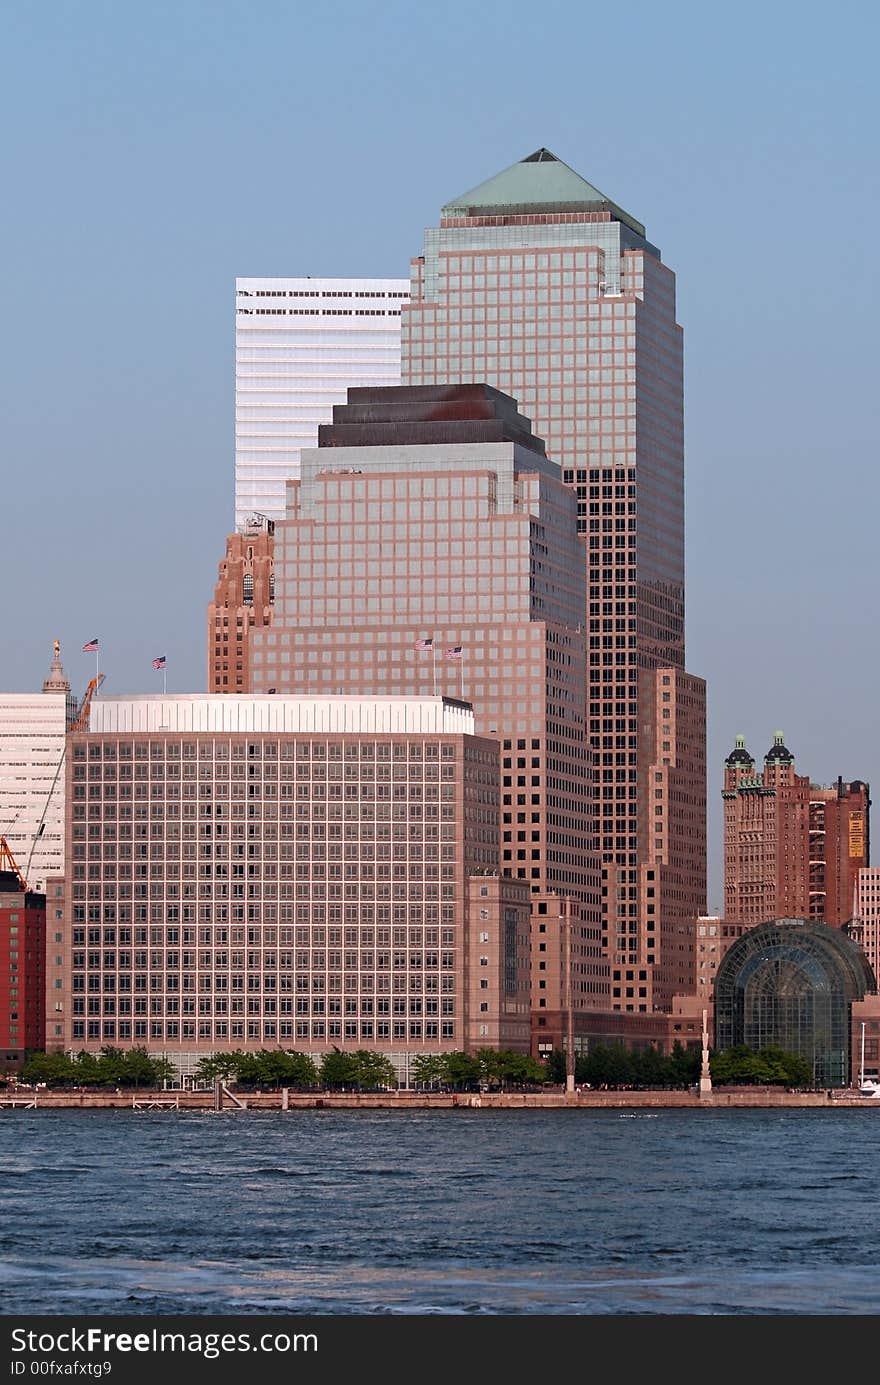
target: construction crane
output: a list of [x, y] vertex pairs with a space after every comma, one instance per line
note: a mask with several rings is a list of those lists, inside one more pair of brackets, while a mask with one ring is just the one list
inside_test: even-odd
[[90, 705], [92, 698], [103, 682], [105, 677], [104, 673], [98, 673], [89, 683], [80, 704], [71, 721], [68, 728], [69, 731], [80, 731], [88, 728], [88, 718]]
[[19, 868], [5, 836], [0, 836], [0, 870], [4, 870], [8, 868], [18, 879], [23, 890], [27, 892], [27, 884], [25, 878]]

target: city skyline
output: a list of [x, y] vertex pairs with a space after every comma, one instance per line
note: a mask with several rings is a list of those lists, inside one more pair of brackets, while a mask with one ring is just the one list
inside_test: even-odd
[[[594, 101], [614, 103], [614, 127], [576, 113], [575, 84], [512, 99], [497, 74], [481, 72], [459, 115], [449, 112], [445, 87], [400, 66], [401, 47], [415, 59], [425, 30], [401, 11], [398, 44], [375, 62], [421, 114], [411, 134], [380, 109], [356, 72], [357, 34], [312, 17], [296, 40], [317, 52], [332, 39], [340, 73], [354, 74], [353, 105], [301, 119], [316, 87], [308, 73], [294, 95], [270, 80], [280, 69], [285, 24], [276, 17], [233, 15], [208, 73], [199, 62], [200, 6], [180, 17], [174, 46], [159, 26], [141, 37], [135, 67], [125, 57], [132, 30], [125, 16], [110, 17], [87, 51], [77, 30], [36, 15], [14, 17], [12, 40], [24, 54], [5, 95], [32, 117], [11, 156], [13, 181], [23, 189], [18, 220], [6, 228], [16, 272], [9, 302], [18, 338], [8, 374], [10, 472], [22, 478], [3, 562], [7, 586], [30, 592], [28, 619], [4, 647], [2, 684], [10, 691], [37, 691], [56, 635], [77, 697], [94, 671], [81, 644], [98, 631], [107, 692], [160, 690], [151, 659], [165, 649], [169, 687], [184, 691], [204, 688], [204, 606], [228, 525], [232, 455], [232, 344], [228, 308], [234, 278], [247, 273], [401, 275], [441, 202], [544, 143], [645, 220], [679, 275], [679, 318], [685, 329], [689, 665], [708, 679], [709, 911], [721, 904], [720, 766], [736, 732], [760, 748], [768, 726], [781, 725], [819, 782], [878, 776], [870, 707], [845, 693], [844, 674], [858, 648], [867, 686], [876, 672], [864, 631], [867, 592], [877, 580], [871, 517], [876, 426], [870, 400], [872, 291], [869, 236], [849, 237], [846, 282], [820, 268], [828, 208], [856, 203], [870, 225], [877, 192], [864, 177], [872, 125], [871, 82], [864, 54], [806, 17], [794, 32], [781, 16], [761, 14], [762, 46], [724, 29], [722, 16], [704, 15], [695, 34], [683, 17], [640, 15], [641, 52], [631, 55], [627, 103], [617, 102], [613, 64], [592, 74]], [[229, 195], [229, 166], [246, 148], [265, 183], [276, 178], [278, 149], [293, 175], [265, 218]], [[231, 122], [223, 102], [243, 51], [258, 53], [267, 81], [245, 93]], [[537, 18], [523, 9], [498, 50], [512, 59], [523, 42], [545, 43]], [[569, 52], [553, 51], [561, 76], [570, 73], [586, 21], [572, 14]], [[64, 232], [45, 198], [50, 185], [79, 210]], [[462, 66], [459, 26], [437, 37], [438, 58]], [[206, 113], [229, 155], [211, 158]], [[723, 39], [725, 57], [704, 65], [692, 60]], [[137, 192], [138, 182], [169, 189], [167, 203]], [[52, 318], [52, 350], [47, 352], [35, 332]], [[861, 13], [859, 31], [867, 36], [877, 19]], [[475, 77], [479, 58], [468, 52], [464, 71]], [[76, 105], [88, 85], [97, 104]], [[670, 70], [681, 98], [669, 99]], [[751, 101], [739, 100], [745, 74]]]

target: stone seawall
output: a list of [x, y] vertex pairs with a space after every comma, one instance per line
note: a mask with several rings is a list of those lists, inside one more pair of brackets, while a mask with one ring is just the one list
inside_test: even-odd
[[214, 1091], [20, 1091], [14, 1094], [0, 1094], [0, 1113], [17, 1109], [60, 1110], [98, 1110], [111, 1109], [208, 1111], [324, 1109], [328, 1110], [377, 1109], [397, 1111], [466, 1109], [470, 1110], [525, 1109], [558, 1110], [595, 1109], [655, 1110], [660, 1109], [875, 1109], [880, 1111], [880, 1099], [861, 1097], [852, 1091], [791, 1092], [772, 1090], [720, 1089], [703, 1098], [691, 1091], [616, 1091], [501, 1093], [378, 1092], [374, 1093], [334, 1092], [305, 1093], [292, 1091], [250, 1092], [236, 1089], [234, 1096], [226, 1091], [217, 1107]]

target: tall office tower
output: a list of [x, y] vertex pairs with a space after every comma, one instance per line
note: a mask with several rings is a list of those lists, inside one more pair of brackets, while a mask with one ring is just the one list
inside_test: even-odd
[[854, 892], [853, 911], [854, 928], [857, 938], [867, 957], [875, 976], [880, 983], [880, 867], [862, 867], [857, 874]]
[[47, 878], [64, 871], [64, 836], [63, 832], [64, 778], [62, 767], [67, 728], [76, 713], [75, 701], [62, 668], [59, 645], [56, 640], [50, 673], [43, 683], [41, 693], [0, 693], [0, 834], [4, 835], [30, 890], [45, 892]]
[[735, 748], [726, 759], [724, 772], [725, 920], [752, 926], [778, 918], [810, 918], [839, 928], [853, 917], [853, 894], [859, 870], [868, 864], [870, 790], [861, 780], [846, 785], [841, 778], [830, 790], [811, 783], [809, 776], [796, 774], [794, 756], [785, 745], [782, 732], [777, 731], [760, 775], [741, 735], [736, 738]]
[[19, 1065], [28, 1051], [45, 1049], [45, 1011], [46, 895], [23, 888], [16, 873], [0, 868], [0, 1068]]
[[220, 561], [213, 601], [208, 605], [208, 691], [216, 693], [244, 693], [250, 688], [250, 632], [255, 625], [267, 626], [271, 624], [274, 604], [274, 521], [253, 515], [245, 524], [241, 532], [227, 536], [225, 557]]
[[333, 409], [333, 424], [320, 428], [318, 449], [303, 452], [301, 481], [289, 483], [289, 517], [276, 525], [276, 602], [273, 628], [252, 632], [253, 691], [417, 695], [433, 690], [473, 702], [477, 734], [496, 736], [502, 743], [502, 869], [530, 885], [533, 899], [533, 1005], [536, 1043], [562, 1042], [570, 981], [575, 1012], [608, 1007], [608, 966], [601, 954], [599, 886], [593, 829], [591, 758], [585, 732], [585, 576], [576, 523], [576, 500], [513, 400], [483, 385], [349, 390], [349, 403]]
[[72, 733], [67, 793], [70, 850], [63, 905], [66, 921], [58, 968], [50, 959], [49, 994], [57, 999], [61, 1022], [50, 1041], [54, 1047], [96, 1050], [103, 1044], [142, 1044], [191, 1073], [202, 1055], [218, 1050], [283, 1045], [320, 1054], [333, 1046], [376, 1048], [391, 1058], [404, 1078], [412, 1055], [494, 1045], [527, 1050], [529, 1039], [529, 885], [499, 877], [499, 749], [497, 740], [476, 736], [472, 709], [445, 697], [104, 697], [91, 705], [89, 730]]
[[399, 279], [237, 278], [236, 283], [236, 403], [235, 528], [240, 530], [254, 513], [275, 520], [285, 517], [285, 480], [299, 474], [300, 450], [316, 446], [318, 424], [330, 421], [332, 404], [344, 401], [348, 385], [395, 385], [400, 379], [400, 311], [409, 294], [409, 281]]
[[[439, 227], [425, 232], [424, 254], [412, 262], [412, 298], [402, 317], [401, 380], [414, 386], [454, 380], [487, 382], [517, 397], [576, 496], [587, 575], [589, 658], [586, 698], [589, 737], [596, 756], [600, 847], [605, 869], [606, 933], [616, 981], [624, 990], [644, 972], [645, 1002], [656, 988], [646, 973], [663, 965], [641, 903], [643, 870], [664, 865], [689, 877], [682, 890], [698, 914], [705, 912], [705, 856], [689, 849], [685, 861], [665, 860], [652, 839], [653, 802], [645, 796], [646, 766], [652, 762], [655, 728], [640, 717], [658, 669], [684, 670], [683, 337], [675, 318], [675, 279], [638, 222], [544, 148], [443, 206]], [[701, 701], [695, 695], [680, 715], [696, 718], [684, 737], [696, 758], [688, 773], [705, 779], [705, 725]], [[665, 1003], [666, 982], [657, 983], [654, 1004]], [[635, 1009], [640, 998], [621, 996]]]

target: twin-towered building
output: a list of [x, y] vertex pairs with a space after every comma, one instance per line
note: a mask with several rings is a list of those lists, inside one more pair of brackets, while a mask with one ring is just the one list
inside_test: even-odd
[[784, 745], [783, 733], [777, 732], [759, 773], [741, 735], [725, 762], [724, 789], [725, 919], [752, 927], [779, 918], [804, 918], [840, 927], [853, 920], [860, 872], [869, 864], [869, 786], [861, 781], [842, 781], [827, 789], [796, 773], [794, 754]]

